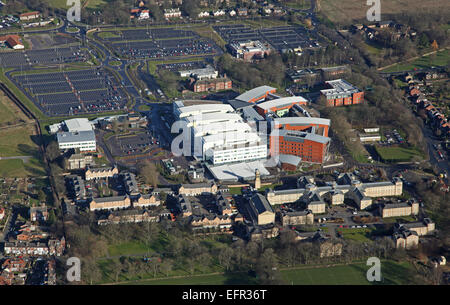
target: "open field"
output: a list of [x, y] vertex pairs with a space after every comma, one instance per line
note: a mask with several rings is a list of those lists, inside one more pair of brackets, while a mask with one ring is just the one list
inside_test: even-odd
[[[366, 273], [368, 269], [365, 263], [354, 263], [356, 264], [334, 266], [330, 267], [303, 267], [296, 269], [291, 269], [281, 270], [282, 277], [287, 284], [298, 285], [366, 285], [372, 284], [366, 280]], [[126, 283], [136, 285], [181, 285], [185, 284], [202, 285], [215, 284], [213, 285], [232, 284], [250, 284], [253, 279], [245, 274], [215, 274], [211, 275], [205, 275], [181, 277], [177, 278], [159, 279], [154, 280], [150, 279]], [[404, 262], [384, 261], [382, 264], [382, 269], [383, 280], [381, 284], [389, 285], [394, 284], [411, 284], [411, 280], [414, 269], [410, 263]]]
[[[86, 6], [88, 8], [96, 8], [106, 3], [106, 1], [102, 0], [82, 0], [82, 6]], [[68, 8], [67, 4], [67, 0], [50, 0], [48, 1], [51, 7], [62, 9], [66, 9]]]
[[22, 113], [18, 107], [14, 105], [10, 99], [5, 96], [3, 92], [0, 92], [0, 105], [1, 109], [0, 114], [0, 127], [3, 126], [12, 125], [20, 123], [21, 120], [26, 121], [27, 121], [27, 117]]
[[[371, 7], [366, 5], [366, 1], [354, 0], [343, 0], [339, 1], [333, 0], [324, 0], [320, 2], [321, 12], [333, 22], [344, 24], [350, 24], [354, 21], [364, 19], [366, 19], [366, 12]], [[443, 9], [450, 9], [450, 2], [446, 1], [422, 0], [424, 1], [406, 0], [392, 0], [390, 1], [383, 1], [381, 4], [381, 12], [382, 20], [389, 20], [389, 15], [398, 14], [403, 12], [432, 11]], [[383, 17], [384, 14], [387, 17]]]
[[[17, 106], [12, 103], [7, 97], [1, 94], [0, 97], [0, 105], [2, 109], [0, 113], [0, 125], [3, 127], [0, 131], [0, 157], [30, 156], [28, 158], [6, 159], [0, 160], [0, 177], [6, 177], [44, 176], [45, 174], [38, 146], [39, 142], [35, 136], [33, 124], [29, 123], [26, 117]], [[13, 125], [20, 124], [17, 126]]]
[[375, 148], [378, 154], [383, 161], [388, 162], [406, 162], [410, 161], [415, 157], [423, 158], [422, 157], [422, 155], [416, 150], [411, 148], [395, 147], [385, 147], [375, 146]]
[[450, 50], [446, 49], [437, 53], [422, 57], [410, 62], [400, 63], [390, 67], [382, 70], [384, 72], [388, 72], [409, 71], [415, 69], [429, 68], [433, 66], [448, 66], [450, 63]]

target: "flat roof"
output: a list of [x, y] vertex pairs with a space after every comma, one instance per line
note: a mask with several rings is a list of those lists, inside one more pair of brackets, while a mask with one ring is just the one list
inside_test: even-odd
[[71, 132], [65, 132], [57, 133], [57, 139], [58, 143], [64, 143], [81, 142], [85, 142], [96, 141], [95, 132], [92, 130], [89, 131]]
[[301, 157], [295, 156], [294, 155], [280, 154], [279, 156], [279, 160], [281, 163], [285, 163], [295, 165], [293, 166], [298, 166], [298, 165], [301, 161]]
[[333, 96], [346, 95], [356, 93], [361, 91], [359, 89], [348, 82], [342, 79], [338, 79], [334, 80], [326, 81], [325, 83], [332, 87], [331, 89], [327, 89], [321, 90], [321, 93], [327, 96]]
[[245, 143], [253, 143], [262, 141], [260, 137], [254, 132], [247, 132], [240, 130], [232, 131], [223, 133], [208, 135], [203, 137], [204, 144], [212, 144], [216, 146], [225, 146], [227, 147], [235, 144], [238, 142], [242, 144]]
[[183, 114], [185, 113], [194, 112], [212, 112], [210, 111], [217, 112], [232, 112], [235, 110], [230, 105], [226, 104], [219, 104], [209, 103], [207, 104], [199, 104], [188, 106], [186, 106], [178, 108], [179, 112]]
[[313, 124], [324, 125], [330, 126], [330, 120], [328, 119], [312, 117], [284, 117], [282, 118], [275, 118], [273, 119], [275, 123], [275, 124], [286, 125], [284, 124], [295, 125], [309, 125]]
[[77, 118], [73, 119], [65, 120], [64, 122], [69, 132], [82, 131], [86, 131], [93, 130], [92, 124], [91, 124], [87, 118]]
[[216, 180], [233, 181], [238, 181], [239, 179], [243, 179], [247, 180], [255, 178], [255, 170], [258, 169], [261, 176], [266, 176], [270, 174], [268, 170], [264, 167], [264, 161], [253, 161], [251, 162], [244, 162], [214, 166], [207, 165], [207, 167], [212, 174]]
[[307, 103], [306, 99], [300, 96], [293, 96], [289, 97], [285, 97], [268, 101], [262, 102], [257, 104], [256, 106], [264, 110], [269, 110], [274, 107], [283, 107], [298, 103]]
[[204, 113], [206, 114], [202, 114], [191, 116], [185, 117], [186, 120], [190, 123], [194, 123], [194, 121], [196, 125], [199, 125], [210, 124], [214, 122], [226, 122], [228, 121], [230, 123], [242, 121], [242, 117], [235, 113]]
[[285, 140], [293, 142], [303, 142], [303, 140], [308, 140], [324, 144], [329, 143], [330, 139], [329, 137], [325, 137], [320, 135], [305, 132], [288, 130], [278, 130], [278, 134], [279, 136], [283, 136]]
[[259, 87], [249, 90], [235, 98], [236, 99], [241, 101], [248, 102], [253, 99], [257, 99], [261, 98], [269, 92], [277, 89], [269, 86], [264, 85]]
[[242, 122], [236, 122], [228, 123], [228, 121], [225, 125], [223, 122], [216, 122], [218, 123], [213, 123], [206, 125], [202, 125], [194, 128], [193, 132], [194, 136], [202, 136], [215, 134], [232, 131], [240, 131], [247, 132], [251, 131], [251, 127], [246, 123]]

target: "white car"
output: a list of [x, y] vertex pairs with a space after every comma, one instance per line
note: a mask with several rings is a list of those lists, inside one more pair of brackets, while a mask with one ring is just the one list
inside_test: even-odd
[[357, 215], [357, 211], [353, 211], [353, 215]]

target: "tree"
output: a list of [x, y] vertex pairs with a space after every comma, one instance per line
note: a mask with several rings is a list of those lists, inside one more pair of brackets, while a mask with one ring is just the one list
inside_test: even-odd
[[37, 198], [39, 201], [41, 203], [46, 201], [46, 196], [43, 190], [44, 189], [40, 189], [37, 195]]
[[56, 141], [53, 141], [49, 143], [46, 148], [46, 153], [45, 153], [47, 158], [50, 162], [54, 162], [54, 160], [60, 156], [60, 152], [58, 144]]
[[230, 269], [232, 257], [233, 257], [233, 251], [231, 248], [227, 247], [225, 249], [221, 250], [218, 257], [220, 263], [225, 269], [227, 271]]
[[172, 270], [173, 266], [173, 261], [169, 259], [164, 259], [160, 267], [161, 272], [163, 272], [166, 276], [167, 277]]
[[154, 163], [149, 161], [146, 161], [141, 163], [138, 170], [139, 170], [139, 174], [144, 178], [145, 183], [152, 185], [153, 187], [157, 187], [158, 183], [158, 178], [159, 174]]

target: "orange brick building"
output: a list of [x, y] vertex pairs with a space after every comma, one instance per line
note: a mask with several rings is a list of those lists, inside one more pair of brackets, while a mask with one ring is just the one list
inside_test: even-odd
[[328, 134], [330, 125], [330, 120], [328, 119], [312, 117], [286, 117], [284, 118], [276, 118], [272, 121], [274, 122], [273, 129], [280, 129], [298, 131], [308, 132], [318, 134], [328, 138]]
[[195, 92], [200, 92], [215, 91], [232, 89], [232, 82], [230, 79], [226, 78], [219, 78], [215, 79], [208, 79], [195, 81], [194, 79], [191, 79], [190, 84], [190, 88]]
[[311, 133], [293, 130], [284, 130], [282, 129], [272, 134], [270, 138], [270, 151], [272, 156], [279, 154], [294, 155], [302, 158], [302, 161], [314, 163], [323, 163], [325, 157], [328, 151], [328, 147], [330, 142], [330, 138]]
[[334, 107], [345, 106], [359, 104], [363, 103], [364, 99], [364, 92], [360, 90], [356, 87], [346, 81], [342, 79], [336, 79], [338, 80], [326, 81], [325, 83], [328, 88], [320, 91], [321, 95], [327, 99], [327, 106]]

